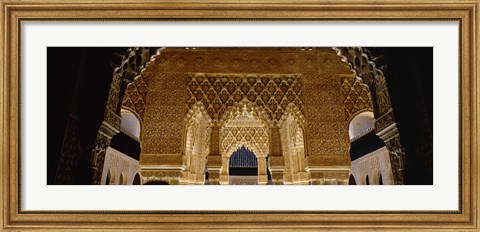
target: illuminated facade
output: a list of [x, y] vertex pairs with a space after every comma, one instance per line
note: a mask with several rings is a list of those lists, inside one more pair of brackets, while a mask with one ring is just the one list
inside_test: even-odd
[[[58, 156], [49, 159], [49, 184], [180, 184], [184, 185], [247, 184], [319, 185], [374, 184], [417, 184], [408, 175], [417, 173], [417, 166], [406, 162], [422, 162], [419, 168], [431, 168], [431, 123], [425, 109], [422, 113], [425, 150], [422, 157], [411, 158], [408, 153], [410, 147], [416, 146], [405, 139], [397, 117], [404, 121], [402, 112], [398, 113], [392, 103], [390, 91], [384, 72], [376, 64], [369, 50], [360, 48], [130, 48], [123, 54], [112, 70], [113, 74], [105, 91], [105, 100], [98, 103], [98, 130], [89, 133], [91, 145], [84, 147], [70, 145], [78, 142], [74, 138], [82, 138], [82, 122], [81, 111], [81, 94], [72, 97], [69, 116], [78, 120], [67, 119], [63, 139], [58, 145]], [[432, 177], [426, 176], [421, 184], [428, 184]], [[426, 94], [419, 87], [421, 96]], [[408, 137], [409, 130], [403, 130]], [[93, 50], [85, 53], [92, 55]]]

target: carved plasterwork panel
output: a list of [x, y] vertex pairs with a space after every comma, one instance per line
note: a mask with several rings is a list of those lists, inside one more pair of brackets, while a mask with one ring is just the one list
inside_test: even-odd
[[260, 75], [256, 74], [238, 75], [216, 74], [191, 74], [188, 89], [190, 97], [187, 102], [188, 109], [197, 101], [201, 101], [212, 119], [217, 120], [221, 118], [228, 108], [245, 99], [257, 104], [257, 106], [262, 107], [271, 120], [280, 120], [288, 104], [293, 103], [302, 111], [303, 106], [303, 102], [301, 98], [302, 92], [302, 84], [299, 75]]
[[330, 48], [309, 48], [293, 47], [289, 48], [285, 47], [269, 48], [237, 48], [233, 47], [225, 48], [218, 47], [214, 48], [202, 47], [196, 48], [167, 48], [162, 50], [162, 54], [155, 62], [159, 68], [167, 72], [217, 73], [264, 73], [268, 74], [273, 73], [316, 73], [323, 70], [318, 64], [331, 67], [340, 64], [331, 59], [319, 59], [319, 54], [322, 54], [324, 58], [331, 55], [335, 55]]
[[333, 74], [316, 74], [318, 75], [304, 76], [305, 83], [304, 90], [304, 94], [305, 104], [304, 108], [306, 125], [305, 130], [306, 139], [308, 143], [306, 149], [309, 159], [310, 165], [319, 166], [327, 166], [331, 165], [342, 166], [349, 166], [349, 146], [348, 131], [345, 129], [346, 125], [341, 92], [341, 86], [337, 76]]
[[138, 161], [130, 157], [111, 147], [108, 147], [106, 151], [105, 159], [104, 163], [104, 167], [101, 179], [101, 184], [106, 184], [106, 177], [109, 170], [114, 170], [117, 176], [113, 179], [115, 180], [114, 184], [123, 184], [119, 182], [119, 178], [122, 173], [124, 174], [124, 178], [125, 184], [132, 185], [134, 177], [140, 170]]
[[366, 184], [366, 177], [369, 176], [369, 184], [379, 184], [379, 177], [381, 174], [383, 184], [386, 185], [394, 184], [392, 169], [390, 162], [389, 151], [385, 148], [387, 147], [383, 147], [353, 161], [352, 162], [351, 173], [354, 177], [357, 185], [362, 185]]
[[147, 87], [146, 83], [143, 78], [137, 78], [131, 83], [127, 85], [125, 96], [123, 100], [122, 107], [134, 112], [140, 117], [139, 119], [140, 123], [143, 119], [145, 108], [146, 101]]
[[226, 154], [230, 155], [242, 145], [250, 149], [258, 156], [266, 156], [268, 153], [268, 134], [266, 129], [262, 127], [226, 127], [221, 130], [222, 144], [222, 154]]
[[303, 116], [296, 111], [294, 106], [290, 106], [282, 120], [280, 132], [282, 140], [281, 145], [282, 143], [283, 156], [285, 157], [285, 161], [284, 184], [294, 184], [309, 183], [308, 176], [306, 169], [308, 167], [307, 158], [305, 155], [304, 148], [303, 119]]
[[[160, 49], [154, 47], [150, 48], [140, 47], [133, 47], [128, 49], [123, 55], [117, 54], [117, 57], [121, 57], [120, 64], [115, 69], [113, 74], [114, 78], [119, 78], [123, 81], [122, 86], [125, 90], [123, 96], [119, 94], [122, 91], [117, 91], [117, 95], [124, 98], [122, 99], [113, 99], [117, 102], [115, 108], [118, 109], [118, 104], [121, 104], [123, 108], [128, 110], [135, 114], [140, 122], [142, 122], [146, 101], [147, 86], [145, 80], [140, 74], [154, 61], [156, 56], [160, 54]], [[120, 89], [120, 82], [117, 88], [111, 88], [111, 90]], [[118, 113], [117, 109], [113, 111]]]
[[259, 117], [259, 115], [255, 109], [255, 107], [249, 106], [246, 100], [245, 100], [225, 114], [228, 115], [228, 119], [224, 121], [223, 125], [220, 129], [220, 142], [221, 154], [228, 157], [236, 150], [243, 145], [254, 152], [257, 157], [265, 157], [269, 152], [269, 134], [267, 123]]
[[186, 169], [182, 181], [184, 183], [196, 183], [197, 181], [203, 184], [204, 182], [204, 172], [205, 170], [206, 158], [210, 151], [210, 133], [211, 135], [212, 122], [201, 102], [197, 102], [188, 113], [186, 117], [186, 143], [184, 155]]
[[132, 82], [134, 78], [139, 76], [147, 67], [150, 64], [154, 61], [156, 56], [160, 54], [161, 49], [154, 47], [132, 47], [128, 48], [124, 54], [117, 54], [117, 57], [121, 59], [120, 63], [118, 65], [116, 69], [115, 67], [114, 74], [122, 77], [123, 81], [127, 83]]
[[373, 111], [372, 101], [371, 99], [370, 92], [367, 86], [359, 79], [355, 77], [351, 76], [352, 77], [342, 77], [342, 91], [344, 99], [343, 104], [344, 102], [344, 107], [346, 119], [347, 123], [356, 115], [361, 112], [367, 111]]
[[375, 63], [371, 58], [367, 50], [359, 47], [345, 47], [341, 48], [333, 48], [342, 59], [349, 67], [353, 74], [361, 79], [364, 84], [368, 85], [370, 89], [370, 93], [376, 96], [371, 96], [376, 100], [372, 102], [375, 114], [377, 118], [387, 113], [391, 110], [391, 105], [390, 98], [386, 84], [386, 80], [381, 68], [377, 67]]
[[146, 105], [144, 117], [144, 127], [142, 131], [142, 139], [141, 143], [142, 149], [142, 154], [181, 154], [184, 147], [183, 138], [185, 127], [184, 119], [187, 112], [185, 105], [187, 94], [186, 89], [180, 86], [187, 86], [186, 79], [184, 74], [174, 73], [161, 73], [148, 78], [148, 89], [147, 102], [153, 103]]
[[146, 66], [152, 59], [152, 55], [157, 50], [154, 48], [129, 48], [124, 55], [118, 55], [121, 59], [121, 65], [115, 68], [112, 74], [112, 79], [109, 90], [107, 102], [104, 113], [102, 124], [98, 132], [94, 147], [91, 152], [91, 158], [87, 168], [92, 169], [92, 175], [91, 184], [99, 184], [101, 178], [105, 156], [105, 150], [109, 145], [111, 137], [120, 131], [121, 121], [121, 117], [119, 116], [125, 93], [126, 84], [131, 82]]

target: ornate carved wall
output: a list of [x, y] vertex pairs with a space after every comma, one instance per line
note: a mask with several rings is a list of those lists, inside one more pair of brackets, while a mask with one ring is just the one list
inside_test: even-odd
[[111, 171], [109, 178], [110, 185], [114, 184], [117, 185], [131, 185], [136, 174], [140, 171], [140, 167], [138, 161], [110, 147], [108, 147], [106, 151], [104, 166], [101, 178], [101, 184], [106, 184], [107, 176]]
[[201, 102], [197, 102], [197, 104], [193, 105], [186, 116], [186, 137], [184, 157], [185, 169], [182, 175], [181, 184], [205, 184], [205, 168], [207, 156], [210, 152], [210, 137], [212, 125], [212, 121], [209, 117], [204, 107]]
[[281, 137], [282, 142], [281, 142], [285, 164], [284, 180], [283, 184], [309, 184], [310, 180], [309, 175], [309, 171], [308, 160], [306, 156], [305, 149], [304, 128], [305, 124], [303, 115], [299, 111], [293, 104], [289, 105], [285, 114], [282, 118], [281, 127], [280, 131], [282, 136]]
[[244, 146], [253, 151], [257, 159], [258, 167], [258, 184], [267, 184], [267, 175], [266, 158], [269, 152], [269, 117], [264, 110], [260, 110], [255, 104], [246, 99], [233, 105], [222, 117], [220, 121], [220, 152], [222, 155], [222, 173], [220, 177], [220, 184], [227, 184], [230, 182], [228, 176], [229, 164], [230, 157], [232, 153], [242, 146]]
[[391, 163], [395, 184], [404, 184], [405, 149], [400, 142], [400, 136], [394, 115], [385, 77], [383, 73], [370, 58], [364, 49], [356, 47], [358, 48], [335, 48], [339, 56], [343, 58], [341, 59], [348, 64], [355, 75], [362, 79], [363, 83], [367, 84], [370, 90], [376, 120], [375, 125], [375, 130], [377, 134], [385, 143], [389, 151]]
[[390, 185], [394, 184], [394, 182], [389, 155], [389, 151], [385, 146], [364, 156], [356, 160], [352, 161], [351, 173], [354, 177], [357, 185], [366, 185], [366, 179], [368, 176], [370, 185], [378, 185], [381, 176], [383, 186], [384, 185]]
[[[375, 58], [364, 48], [251, 48], [130, 48], [123, 54], [111, 55], [119, 49], [85, 50], [84, 60], [91, 60], [98, 56], [100, 61], [77, 67], [87, 69], [84, 74], [73, 71], [68, 75], [78, 74], [77, 83], [69, 85], [77, 89], [71, 103], [64, 106], [69, 112], [59, 130], [55, 161], [49, 162], [49, 183], [66, 184], [77, 182], [96, 184], [100, 183], [107, 149], [111, 138], [120, 130], [120, 109], [129, 111], [141, 121], [141, 152], [140, 159], [142, 181], [158, 180], [174, 184], [186, 183], [191, 184], [204, 182], [206, 165], [213, 183], [218, 181], [225, 159], [239, 143], [246, 144], [256, 151], [258, 157], [268, 157], [268, 167], [273, 183], [346, 184], [350, 167], [348, 128], [349, 120], [363, 111], [373, 110], [375, 117], [375, 131], [388, 147], [394, 184], [403, 184], [405, 168], [427, 174], [432, 171], [431, 126], [425, 109], [417, 110], [422, 116], [415, 118], [409, 117], [398, 108], [392, 106], [401, 96], [396, 92], [388, 92], [392, 79], [386, 79], [381, 68], [376, 66]], [[262, 121], [263, 125], [236, 125], [241, 119], [236, 117], [247, 111], [239, 110], [238, 106], [243, 104], [253, 108], [258, 117], [248, 118], [252, 124]], [[92, 105], [89, 101], [89, 94], [83, 92], [85, 83], [95, 79], [101, 79], [92, 95], [99, 101]], [[401, 122], [419, 118], [420, 138], [416, 137], [414, 127], [405, 125], [400, 138]], [[411, 72], [401, 73], [407, 75], [412, 74], [414, 80], [419, 75]], [[414, 107], [423, 107], [427, 103], [420, 101]], [[262, 160], [259, 164], [262, 171], [267, 164]], [[405, 166], [406, 160], [411, 158], [410, 167]], [[75, 176], [77, 172], [88, 174]], [[112, 61], [120, 65], [111, 66]]]
[[142, 122], [145, 109], [146, 101], [147, 85], [143, 78], [137, 78], [131, 83], [127, 85], [125, 96], [122, 103], [122, 108], [134, 113], [138, 118], [140, 122]]
[[[223, 115], [232, 107], [243, 100], [251, 102], [265, 114], [268, 120], [267, 128], [262, 132], [257, 128], [251, 136], [268, 134], [270, 138], [268, 142], [268, 152], [272, 157], [270, 164], [276, 167], [276, 176], [283, 175], [283, 167], [288, 162], [283, 159], [281, 140], [275, 138], [282, 134], [280, 122], [289, 104], [293, 104], [304, 118], [305, 124], [302, 132], [304, 145], [304, 162], [301, 166], [309, 183], [316, 184], [347, 184], [350, 166], [348, 132], [346, 125], [344, 104], [345, 100], [341, 92], [345, 77], [353, 77], [352, 73], [331, 48], [169, 48], [165, 48], [147, 67], [135, 81], [136, 90], [127, 93], [124, 103], [142, 98], [142, 102], [146, 103], [143, 114], [142, 151], [140, 162], [142, 169], [142, 176], [165, 178], [172, 184], [180, 183], [183, 174], [188, 166], [185, 159], [187, 136], [187, 127], [184, 119], [189, 109], [198, 102], [202, 103], [213, 123], [211, 135], [211, 153], [222, 153], [226, 149], [221, 147], [223, 141], [218, 141], [218, 152], [214, 140], [228, 137], [229, 131], [220, 129]], [[208, 156], [208, 167], [221, 167], [222, 160]], [[147, 87], [147, 95], [141, 95], [136, 83]], [[245, 128], [245, 133], [240, 140], [247, 142], [246, 136], [251, 128]], [[210, 170], [212, 178], [220, 174]], [[298, 128], [287, 133], [300, 133]], [[357, 91], [357, 95], [363, 95], [362, 89]], [[265, 153], [263, 146], [258, 153]]]
[[212, 119], [217, 120], [224, 114], [228, 107], [232, 107], [234, 103], [239, 102], [244, 99], [248, 99], [251, 102], [264, 109], [270, 120], [280, 120], [288, 104], [293, 103], [298, 106], [299, 110], [303, 108], [303, 103], [301, 99], [302, 93], [302, 87], [299, 75], [284, 75], [272, 74], [268, 75], [262, 74], [237, 74], [233, 75], [223, 74], [191, 74], [188, 86], [190, 97], [186, 104], [189, 109], [195, 102], [200, 101], [203, 103]]
[[347, 122], [350, 122], [352, 118], [361, 113], [367, 111], [373, 111], [373, 106], [369, 88], [364, 84], [361, 79], [351, 76], [342, 77], [342, 91], [344, 99], [343, 104], [344, 102], [344, 108]]

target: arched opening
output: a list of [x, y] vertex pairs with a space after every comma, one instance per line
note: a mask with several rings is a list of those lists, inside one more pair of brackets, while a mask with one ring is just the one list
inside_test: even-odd
[[349, 185], [356, 185], [356, 182], [354, 177], [351, 173], [349, 179]]
[[126, 185], [127, 183], [127, 178], [125, 173], [123, 171], [120, 175], [119, 180], [119, 184], [122, 185]]
[[373, 130], [374, 130], [375, 120], [373, 113], [374, 112], [368, 111], [356, 115], [350, 122], [349, 125], [349, 136], [350, 140], [354, 140], [364, 135]]
[[141, 185], [141, 178], [139, 174], [140, 173], [137, 173], [134, 178], [132, 184], [133, 185]]
[[234, 152], [230, 157], [229, 164], [229, 185], [256, 185], [257, 183], [258, 167], [258, 163], [255, 154], [243, 145], [239, 149]]
[[366, 185], [370, 185], [369, 178], [369, 177], [367, 174], [365, 181]]
[[106, 180], [105, 184], [107, 185], [111, 185], [115, 183], [115, 171], [112, 167], [111, 170], [110, 168], [107, 174], [106, 179]]
[[112, 137], [111, 141], [109, 146], [122, 153], [136, 160], [139, 160], [141, 151], [140, 141], [139, 137], [141, 132], [140, 127], [140, 123], [136, 115], [128, 110], [122, 109], [121, 114], [122, 112], [121, 125], [121, 131]]
[[140, 138], [141, 129], [141, 125], [138, 118], [134, 114], [129, 112], [130, 111], [122, 110], [121, 119], [121, 130], [126, 134], [137, 140], [141, 139]]
[[232, 107], [230, 111], [225, 113], [221, 121], [220, 132], [220, 152], [222, 155], [222, 170], [220, 176], [220, 184], [229, 184], [229, 164], [231, 156], [237, 150], [243, 146], [248, 149], [257, 161], [257, 184], [263, 185], [268, 183], [267, 167], [266, 158], [269, 153], [269, 139], [267, 122], [268, 122], [267, 116], [257, 109], [255, 104], [246, 99], [244, 99], [237, 103]]
[[379, 185], [383, 185], [383, 181], [382, 176], [379, 172], [378, 177], [378, 183]]

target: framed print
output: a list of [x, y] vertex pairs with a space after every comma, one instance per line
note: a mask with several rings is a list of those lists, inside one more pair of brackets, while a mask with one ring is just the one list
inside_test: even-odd
[[2, 70], [0, 104], [2, 111], [1, 228], [6, 231], [29, 230], [65, 231], [74, 230], [271, 230], [324, 230], [355, 231], [359, 230], [478, 231], [478, 86], [478, 1], [384, 1], [372, 3], [365, 1], [280, 1], [211, 2], [169, 1], [31, 1], [2, 1]]

